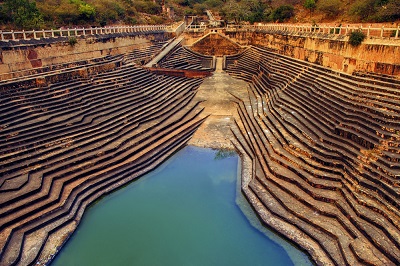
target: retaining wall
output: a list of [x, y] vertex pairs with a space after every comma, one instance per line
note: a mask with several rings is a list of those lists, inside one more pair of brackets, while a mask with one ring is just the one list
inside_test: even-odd
[[155, 32], [127, 33], [118, 33], [106, 35], [82, 36], [76, 38], [76, 44], [70, 44], [70, 38], [66, 37], [61, 37], [24, 41], [16, 41], [0, 42], [0, 80], [8, 79], [25, 75], [35, 69], [69, 62], [73, 63], [78, 61], [125, 53], [141, 47], [148, 46], [150, 42], [169, 39], [172, 34], [162, 31]]
[[225, 34], [233, 39], [242, 45], [254, 45], [269, 48], [278, 53], [314, 63], [340, 71], [348, 73], [352, 73], [356, 71], [393, 75], [400, 77], [400, 40], [391, 38], [383, 38], [378, 39], [372, 38], [366, 39], [360, 46], [356, 47], [351, 46], [348, 42], [348, 36], [340, 36], [328, 34], [316, 33], [306, 33], [290, 34], [286, 32], [278, 32], [226, 32]]

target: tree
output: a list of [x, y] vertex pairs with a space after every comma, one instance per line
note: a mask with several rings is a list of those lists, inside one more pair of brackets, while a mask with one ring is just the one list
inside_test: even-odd
[[0, 23], [7, 23], [7, 13], [3, 5], [0, 5]]
[[6, 0], [4, 4], [5, 10], [6, 15], [7, 13], [8, 20], [16, 25], [16, 27], [26, 29], [36, 29], [40, 28], [43, 24], [43, 17], [37, 8], [35, 2], [31, 2], [28, 0]]
[[244, 3], [250, 10], [249, 14], [246, 19], [247, 20], [251, 23], [264, 21], [265, 20], [267, 15], [268, 15], [269, 8], [267, 4], [263, 1], [257, 0], [246, 0], [248, 1], [244, 1]]
[[305, 0], [304, 4], [303, 5], [304, 7], [310, 11], [310, 19], [312, 14], [312, 13], [315, 9], [316, 8], [316, 4], [315, 0]]
[[355, 15], [362, 21], [374, 21], [378, 22], [391, 21], [397, 21], [400, 17], [400, 1], [396, 0], [364, 0], [362, 1], [360, 0], [355, 2], [352, 6], [350, 10], [350, 14]]
[[400, 19], [400, 1], [396, 0], [389, 0], [386, 4], [379, 7], [378, 9], [377, 16], [375, 20], [378, 21], [395, 21]]
[[318, 1], [318, 9], [324, 13], [329, 18], [333, 18], [340, 14], [341, 10], [341, 1], [339, 0], [322, 0]]
[[70, 3], [74, 4], [79, 15], [79, 17], [74, 21], [72, 22], [79, 23], [79, 20], [86, 21], [93, 21], [95, 17], [96, 13], [95, 7], [89, 4], [88, 4], [82, 0], [70, 0]]
[[272, 13], [272, 20], [274, 21], [283, 22], [288, 19], [294, 16], [294, 7], [290, 5], [282, 5], [275, 9]]
[[233, 20], [237, 23], [241, 21], [248, 21], [252, 23], [257, 22], [264, 21], [266, 17], [267, 13], [267, 9], [268, 7], [263, 1], [259, 0], [241, 0], [243, 1], [230, 0], [223, 6], [222, 10], [224, 15], [225, 15], [226, 19], [231, 21]]
[[362, 1], [358, 1], [354, 3], [350, 10], [350, 14], [358, 16], [362, 21], [368, 20], [369, 17], [373, 15], [376, 11], [375, 10], [375, 0], [364, 0]]
[[79, 13], [82, 18], [85, 19], [93, 20], [95, 16], [95, 9], [94, 7], [90, 5], [85, 3], [81, 3], [78, 8]]
[[236, 24], [237, 23], [243, 19], [244, 15], [246, 12], [239, 3], [234, 0], [230, 0], [224, 5], [223, 10], [222, 10], [225, 16], [228, 21], [231, 21], [234, 20]]

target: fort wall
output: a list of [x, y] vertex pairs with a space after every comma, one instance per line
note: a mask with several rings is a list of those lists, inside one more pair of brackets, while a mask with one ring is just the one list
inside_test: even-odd
[[283, 32], [274, 32], [226, 32], [225, 34], [233, 39], [242, 45], [252, 45], [266, 47], [280, 54], [307, 61], [336, 70], [348, 73], [359, 72], [371, 72], [379, 74], [383, 74], [392, 75], [400, 77], [400, 40], [391, 38], [371, 38], [365, 39], [363, 43], [355, 48], [348, 43], [349, 36], [305, 32], [296, 34]]
[[143, 32], [139, 33], [120, 33], [98, 36], [85, 36], [77, 37], [75, 44], [71, 43], [69, 37], [61, 37], [24, 41], [12, 41], [0, 43], [0, 80], [9, 79], [34, 73], [40, 68], [62, 64], [69, 63], [77, 65], [80, 61], [103, 57], [109, 55], [113, 55], [122, 54], [139, 48], [148, 46], [153, 41], [159, 41], [168, 39], [171, 37], [169, 33], [163, 32]]

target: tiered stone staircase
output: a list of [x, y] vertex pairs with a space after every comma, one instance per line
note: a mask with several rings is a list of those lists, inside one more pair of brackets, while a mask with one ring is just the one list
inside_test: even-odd
[[155, 41], [150, 45], [135, 49], [131, 52], [125, 55], [125, 62], [130, 63], [136, 63], [142, 65], [143, 65], [149, 61], [165, 47], [168, 43], [168, 41]]
[[[186, 143], [203, 120], [197, 116], [201, 111], [197, 102], [191, 101], [203, 79], [194, 79], [156, 75], [138, 67], [134, 64], [122, 60], [121, 66], [104, 72], [39, 86], [33, 86], [34, 82], [19, 80], [10, 81], [0, 84], [0, 161], [0, 265], [6, 265], [43, 263], [51, 259], [56, 250], [74, 230], [79, 222], [85, 208], [93, 201], [154, 168]], [[136, 55], [127, 55], [131, 59]], [[37, 76], [24, 79], [36, 79]]]
[[266, 223], [308, 251], [318, 265], [398, 265], [400, 261], [400, 211], [399, 206], [400, 180], [400, 84], [389, 79], [375, 79], [341, 74], [307, 62], [296, 60], [255, 47], [251, 47], [240, 54], [226, 57], [227, 73], [249, 82], [248, 99], [235, 98], [240, 118], [233, 130], [237, 147], [248, 159], [252, 177], [243, 184], [243, 190], [255, 209]]
[[197, 53], [181, 45], [177, 45], [170, 53], [159, 62], [159, 67], [164, 68], [178, 69], [195, 70], [204, 70], [209, 71], [215, 69], [213, 56], [208, 56]]

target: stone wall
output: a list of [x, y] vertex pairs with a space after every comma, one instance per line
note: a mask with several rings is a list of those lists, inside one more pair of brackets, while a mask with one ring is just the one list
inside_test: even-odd
[[219, 33], [213, 32], [208, 34], [201, 38], [197, 41], [192, 44], [191, 49], [196, 52], [206, 55], [219, 56], [227, 55], [236, 54], [242, 50], [243, 50], [241, 46], [234, 42], [229, 38]]
[[49, 38], [39, 40], [0, 42], [0, 80], [31, 74], [33, 70], [53, 65], [77, 62], [85, 60], [124, 53], [149, 45], [151, 41], [160, 40], [165, 40], [170, 38], [169, 34], [164, 32], [143, 32], [139, 33], [119, 33], [106, 35], [78, 37], [75, 45], [70, 44], [68, 37]]
[[292, 35], [285, 32], [280, 33], [274, 32], [265, 32], [261, 33], [251, 32], [227, 32], [226, 35], [230, 37], [242, 45], [254, 45], [269, 48], [278, 53], [314, 63], [340, 71], [348, 73], [352, 73], [356, 71], [393, 75], [400, 77], [400, 40], [390, 39], [366, 39], [359, 47], [352, 47], [348, 42], [348, 36], [343, 36], [313, 33], [304, 33], [296, 35]]

